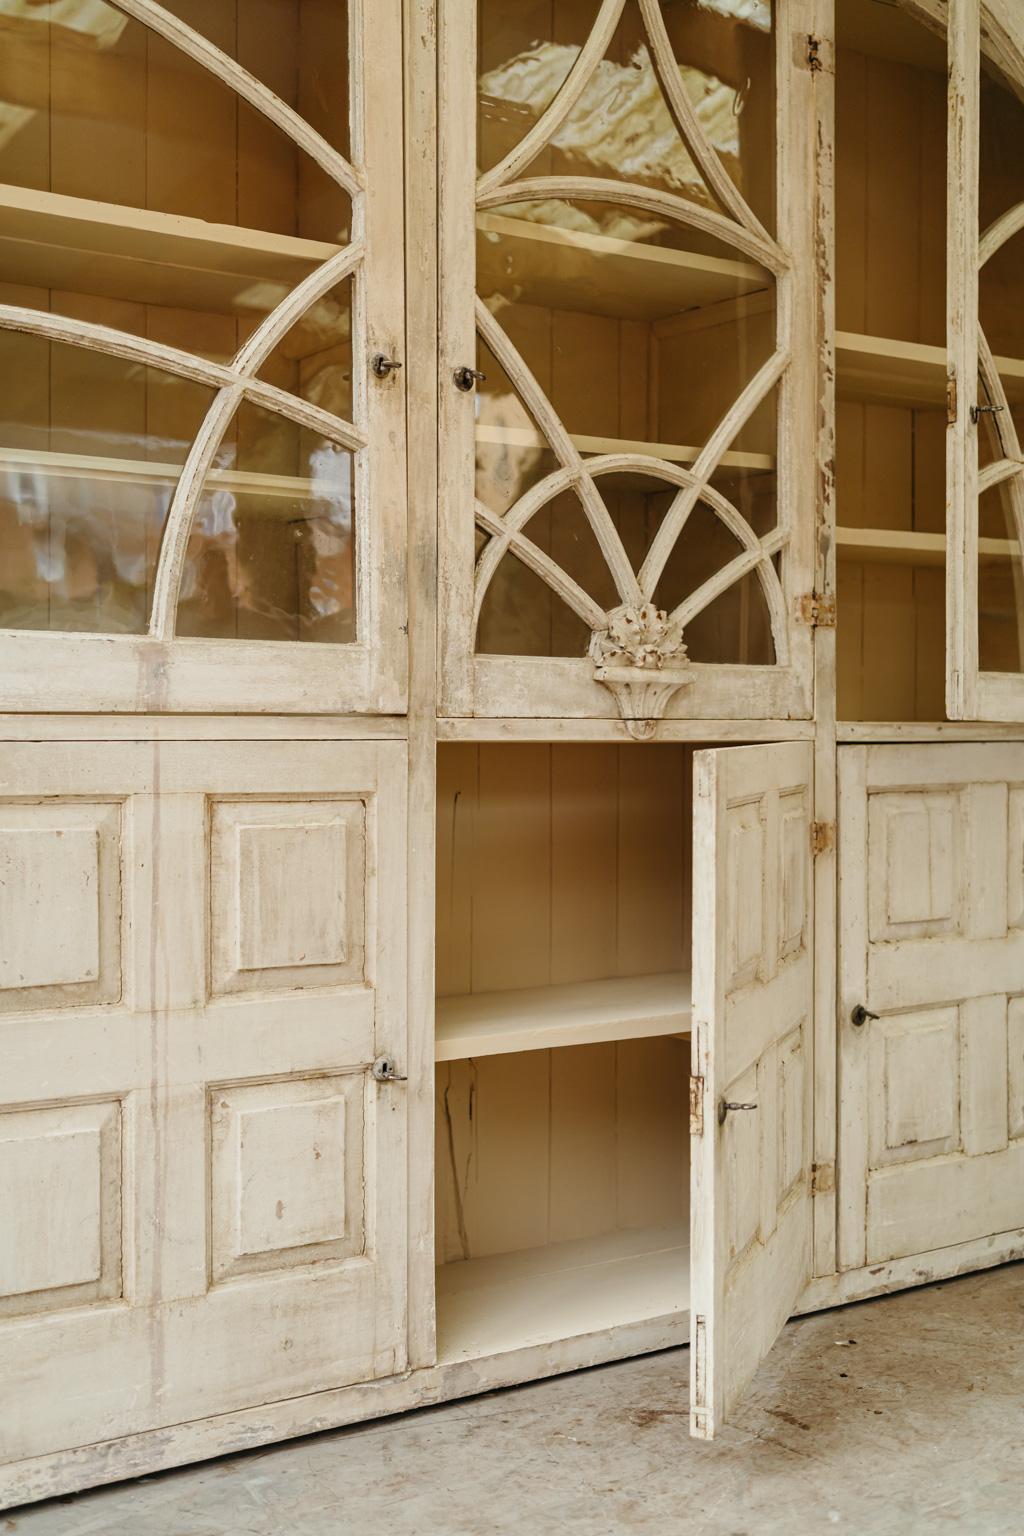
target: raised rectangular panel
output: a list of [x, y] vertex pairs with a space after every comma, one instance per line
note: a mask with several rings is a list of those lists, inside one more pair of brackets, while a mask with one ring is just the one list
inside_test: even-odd
[[1011, 785], [1008, 796], [1007, 852], [1007, 908], [1008, 926], [1012, 929], [1024, 927], [1024, 788]]
[[366, 820], [364, 802], [357, 800], [323, 800], [298, 802], [214, 801], [211, 822], [211, 989], [213, 994], [333, 986], [362, 981], [364, 974], [365, 923]]
[[959, 792], [945, 791], [880, 793], [870, 796], [868, 823], [868, 873], [869, 939], [873, 942], [954, 934], [961, 929], [961, 901], [964, 866]]
[[121, 1295], [121, 1107], [119, 1101], [0, 1112], [0, 1318], [59, 1310]]
[[121, 993], [120, 921], [121, 897], [120, 805], [106, 804], [7, 802], [0, 806], [0, 1012], [87, 1006], [118, 1001]]
[[960, 1143], [960, 1079], [959, 1014], [955, 1005], [888, 1016], [871, 1024], [869, 1074], [870, 1166], [874, 1167], [935, 1157], [958, 1150]]
[[245, 1274], [279, 1270], [361, 1254], [365, 1245], [364, 1195], [364, 1118], [365, 1072], [238, 1086], [210, 1089], [210, 1191], [212, 1242], [211, 1275], [214, 1282]]
[[1008, 1050], [1008, 1122], [1010, 1139], [1024, 1137], [1024, 997], [1017, 996], [1009, 999], [1007, 1016]]
[[779, 804], [780, 888], [780, 906], [778, 930], [779, 961], [801, 952], [805, 944], [808, 911], [807, 894], [807, 815], [803, 792], [780, 796]]
[[760, 799], [729, 805], [726, 815], [726, 838], [729, 899], [728, 906], [728, 957], [730, 977], [727, 990], [736, 990], [754, 980], [758, 974], [763, 958], [765, 919], [763, 899], [766, 855], [765, 830]]

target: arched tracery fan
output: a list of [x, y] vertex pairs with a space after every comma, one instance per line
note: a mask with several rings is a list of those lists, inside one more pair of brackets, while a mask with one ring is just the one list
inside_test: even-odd
[[[754, 579], [765, 607], [777, 666], [789, 662], [786, 604], [779, 565], [791, 537], [787, 519], [758, 530], [722, 486], [722, 467], [738, 457], [729, 451], [760, 410], [767, 409], [790, 361], [785, 310], [780, 311], [768, 356], [739, 368], [739, 390], [722, 401], [702, 444], [686, 449], [644, 440], [603, 452], [570, 428], [514, 338], [517, 272], [489, 271], [485, 246], [475, 318], [483, 355], [496, 360], [514, 397], [508, 417], [529, 427], [496, 425], [485, 395], [478, 439], [535, 445], [551, 466], [505, 497], [489, 495], [479, 479], [474, 518], [484, 540], [476, 562], [473, 626], [480, 648], [480, 620], [499, 569], [510, 558], [528, 568], [587, 627], [593, 676], [613, 692], [621, 714], [635, 735], [650, 735], [672, 696], [695, 677], [687, 642], [687, 629], [709, 606], [747, 578]], [[704, 266], [740, 272], [730, 310], [721, 293], [710, 295], [729, 314], [743, 316], [744, 293], [770, 296], [776, 279], [789, 270], [789, 259], [742, 193], [732, 153], [743, 90], [678, 62], [659, 0], [602, 0], [589, 33], [567, 65], [567, 49], [540, 43], [488, 72], [480, 86], [489, 104], [504, 95], [508, 118], [534, 118], [525, 132], [477, 179], [476, 198], [481, 231], [514, 236], [516, 220], [544, 230], [549, 278], [537, 301], [600, 311], [601, 295], [557, 268], [579, 227], [602, 230], [589, 244], [610, 262], [614, 240], [603, 232], [632, 221], [631, 238], [654, 236], [657, 251], [716, 252]], [[534, 533], [553, 504], [568, 493], [577, 499], [604, 566], [617, 600], [601, 603]], [[735, 552], [665, 607], [659, 600], [667, 566], [698, 505], [727, 531]], [[631, 559], [606, 492], [638, 475], [669, 493], [668, 503], [639, 557]], [[709, 7], [710, 20], [762, 34], [770, 27], [770, 7], [751, 0], [743, 7]], [[682, 255], [676, 308], [686, 310], [689, 275], [684, 270]], [[636, 282], [655, 281], [642, 267]], [[549, 297], [558, 280], [563, 296]]]

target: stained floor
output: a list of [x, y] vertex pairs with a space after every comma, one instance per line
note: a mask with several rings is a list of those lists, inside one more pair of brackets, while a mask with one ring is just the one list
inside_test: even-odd
[[548, 1536], [617, 1536], [621, 1533], [700, 1536], [803, 1536], [836, 1531], [859, 1536], [900, 1536], [947, 1531], [974, 1536], [1021, 1536], [1024, 1531], [1024, 1263], [793, 1322], [752, 1384], [737, 1420], [711, 1445], [687, 1439], [687, 1351], [673, 1351], [161, 1475], [0, 1516], [2, 1536], [387, 1536]]

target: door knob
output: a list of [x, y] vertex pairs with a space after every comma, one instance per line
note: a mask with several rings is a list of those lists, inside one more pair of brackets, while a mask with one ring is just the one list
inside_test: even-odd
[[376, 353], [372, 359], [371, 364], [372, 371], [377, 378], [386, 379], [393, 372], [401, 369], [403, 363], [388, 357], [382, 353]]
[[371, 1069], [373, 1078], [378, 1082], [407, 1082], [407, 1076], [398, 1072], [394, 1060], [385, 1054], [375, 1060]]
[[850, 1016], [851, 1021], [854, 1026], [860, 1028], [869, 1020], [877, 1020], [879, 1015], [869, 1010], [862, 1004], [856, 1004], [852, 1010]]

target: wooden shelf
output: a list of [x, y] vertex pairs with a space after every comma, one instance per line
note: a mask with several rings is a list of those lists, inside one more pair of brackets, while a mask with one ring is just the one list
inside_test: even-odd
[[600, 1042], [689, 1033], [691, 1008], [690, 976], [684, 972], [670, 972], [547, 987], [444, 997], [437, 1000], [435, 1060], [444, 1061]]
[[[917, 566], [944, 566], [946, 557], [946, 539], [945, 534], [883, 529], [838, 527], [836, 531], [837, 552], [840, 558], [853, 559], [867, 563], [906, 564]], [[986, 557], [1011, 559], [1019, 556], [1017, 541], [983, 537], [978, 540], [979, 554]]]
[[494, 213], [477, 214], [477, 288], [482, 297], [514, 289], [518, 301], [547, 308], [575, 310], [617, 318], [650, 321], [772, 287], [772, 277], [758, 265], [548, 225]]
[[[671, 462], [690, 463], [695, 461], [701, 451], [699, 447], [667, 443], [617, 439], [570, 433], [571, 440], [580, 453], [587, 455], [621, 453], [637, 454], [665, 459]], [[512, 428], [478, 424], [475, 435], [477, 444], [502, 444], [519, 448], [548, 448], [547, 440], [538, 432], [527, 428]], [[772, 455], [740, 451], [729, 451], [722, 454], [719, 462], [722, 467], [744, 468], [759, 471], [774, 471], [776, 458]]]
[[7, 185], [0, 185], [0, 272], [6, 282], [182, 308], [252, 315], [263, 315], [281, 295], [266, 288], [285, 292], [339, 249], [337, 245]]
[[[839, 331], [836, 335], [836, 360], [837, 390], [840, 398], [876, 403], [908, 405], [924, 408], [944, 408], [946, 385], [946, 348]], [[996, 358], [996, 365], [1011, 403], [1024, 402], [1024, 359]]]
[[438, 1356], [445, 1361], [481, 1358], [663, 1317], [684, 1317], [689, 1307], [689, 1237], [683, 1226], [627, 1231], [496, 1256], [445, 1264], [437, 1270]]
[[[6, 470], [42, 476], [47, 479], [66, 479], [93, 481], [108, 485], [119, 484], [173, 488], [180, 477], [183, 466], [179, 464], [129, 460], [120, 458], [14, 449], [0, 447], [0, 472]], [[291, 502], [323, 499], [311, 479], [238, 470], [218, 469], [207, 474], [205, 485], [212, 488], [229, 490], [241, 495], [266, 498], [287, 497]]]

